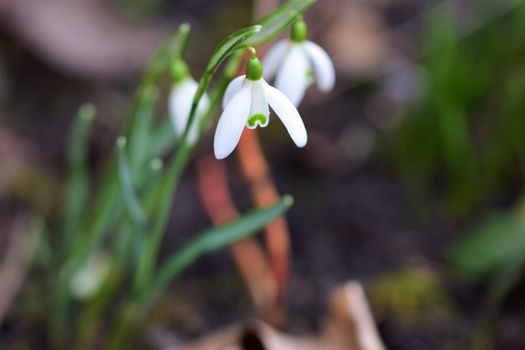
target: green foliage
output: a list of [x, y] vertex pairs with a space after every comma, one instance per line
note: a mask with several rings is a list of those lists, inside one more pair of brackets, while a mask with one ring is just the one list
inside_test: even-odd
[[69, 247], [71, 238], [70, 236], [74, 229], [74, 225], [81, 220], [84, 211], [87, 203], [89, 190], [89, 177], [87, 159], [87, 147], [90, 128], [95, 115], [95, 108], [91, 105], [84, 105], [79, 110], [71, 135], [68, 159], [68, 166], [70, 175], [66, 191], [66, 198], [64, 199], [63, 228], [63, 242], [64, 247]]
[[146, 300], [165, 288], [168, 282], [175, 276], [198, 259], [205, 254], [222, 249], [244, 238], [261, 229], [269, 222], [281, 215], [292, 205], [293, 201], [291, 197], [285, 196], [273, 206], [263, 209], [255, 210], [246, 214], [239, 219], [224, 225], [215, 228], [211, 228], [198, 235], [196, 239], [160, 267], [157, 277], [152, 283], [147, 295], [145, 296]]
[[378, 278], [370, 283], [369, 288], [369, 292], [371, 303], [376, 313], [383, 317], [395, 318], [416, 324], [427, 321], [446, 321], [452, 319], [454, 315], [453, 307], [451, 301], [448, 296], [447, 292], [433, 272], [427, 269], [419, 267], [408, 267]]
[[515, 176], [523, 171], [523, 151], [525, 144], [525, 73], [522, 63], [525, 58], [525, 44], [519, 40], [507, 40], [521, 36], [525, 22], [525, 8], [522, 4], [503, 19], [498, 19], [466, 37], [461, 37], [454, 21], [454, 16], [447, 12], [433, 13], [428, 19], [428, 28], [425, 37], [427, 55], [423, 62], [425, 82], [422, 99], [408, 114], [392, 138], [397, 157], [396, 164], [407, 182], [421, 189], [436, 188], [442, 189], [442, 203], [448, 209], [458, 214], [464, 214], [494, 198], [496, 194], [510, 189], [511, 184], [522, 183], [522, 178]]
[[473, 230], [452, 249], [450, 259], [455, 269], [466, 277], [474, 280], [483, 278], [502, 270], [506, 270], [509, 266], [525, 263], [525, 218], [522, 212], [518, 211], [509, 213], [494, 215], [488, 219], [479, 223]]
[[[200, 126], [201, 132], [212, 118], [221, 100], [227, 85], [237, 72], [242, 61], [242, 51], [249, 45], [262, 44], [279, 34], [315, 1], [313, 0], [292, 0], [263, 19], [258, 24], [238, 31], [229, 36], [215, 49], [199, 82], [199, 87], [194, 99], [187, 127], [181, 139], [176, 142], [170, 121], [158, 118], [159, 81], [162, 76], [169, 76], [169, 69], [173, 61], [182, 59], [189, 39], [190, 27], [185, 23], [162, 44], [147, 66], [135, 97], [135, 106], [125, 130], [117, 140], [115, 152], [111, 155], [98, 187], [90, 177], [94, 172], [89, 170], [88, 155], [89, 133], [95, 114], [94, 107], [88, 105], [81, 107], [74, 124], [69, 146], [69, 172], [60, 227], [49, 227], [61, 233], [59, 254], [49, 254], [49, 248], [39, 250], [47, 252], [41, 264], [46, 271], [48, 295], [51, 312], [45, 322], [49, 327], [49, 337], [54, 348], [85, 348], [104, 347], [124, 349], [158, 296], [162, 294], [175, 276], [202, 256], [223, 248], [255, 233], [288, 209], [293, 202], [287, 195], [271, 207], [252, 211], [223, 226], [206, 230], [195, 237], [188, 246], [170, 256], [164, 264], [158, 267], [159, 249], [165, 232], [172, 201], [180, 179], [193, 153], [193, 147], [185, 141], [201, 97], [207, 90], [211, 98], [211, 105]], [[95, 280], [96, 287], [92, 294], [81, 296], [71, 294], [72, 283], [93, 283], [91, 266], [94, 259], [102, 255], [108, 257], [108, 265], [103, 276]], [[96, 340], [101, 329], [113, 329], [106, 339]], [[224, 62], [225, 66], [220, 77], [213, 79]], [[164, 168], [161, 158], [168, 159]]]
[[275, 11], [260, 19], [257, 23], [262, 26], [261, 31], [247, 40], [247, 44], [251, 46], [256, 46], [268, 41], [275, 37], [289, 26], [296, 20], [298, 15], [304, 12], [315, 3], [315, 0], [292, 0], [281, 6], [279, 12]]
[[481, 222], [468, 233], [466, 237], [453, 246], [449, 254], [449, 260], [454, 269], [466, 279], [477, 281], [486, 279], [490, 280], [489, 291], [485, 305], [485, 316], [489, 317], [496, 309], [510, 289], [523, 277], [525, 266], [525, 203], [522, 202], [520, 206], [511, 211], [494, 215]]

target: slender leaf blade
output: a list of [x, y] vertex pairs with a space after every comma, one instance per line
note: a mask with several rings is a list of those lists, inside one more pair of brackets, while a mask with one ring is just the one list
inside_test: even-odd
[[157, 253], [159, 245], [165, 229], [171, 207], [171, 200], [181, 175], [190, 157], [193, 147], [186, 142], [190, 127], [193, 123], [199, 102], [208, 87], [210, 81], [220, 65], [225, 59], [239, 50], [245, 47], [245, 41], [251, 36], [261, 30], [260, 26], [256, 25], [238, 31], [232, 34], [220, 43], [212, 55], [205, 72], [199, 82], [198, 90], [195, 94], [185, 130], [181, 139], [181, 143], [175, 157], [171, 162], [161, 182], [146, 205], [146, 213], [149, 215], [156, 212], [153, 222], [152, 234], [149, 237], [140, 266], [136, 275], [135, 286], [136, 293], [146, 284], [152, 270]]
[[87, 153], [88, 141], [91, 128], [96, 112], [94, 106], [90, 104], [85, 104], [80, 107], [72, 131], [69, 144], [68, 164], [69, 170], [69, 177], [66, 190], [66, 196], [63, 209], [63, 217], [64, 247], [66, 250], [73, 239], [75, 229], [73, 228], [80, 220], [85, 209], [88, 198], [89, 188], [89, 179], [87, 159]]
[[261, 25], [262, 29], [257, 33], [248, 39], [246, 43], [247, 45], [256, 46], [264, 43], [272, 39], [278, 35], [292, 23], [297, 17], [303, 13], [317, 1], [315, 0], [291, 0], [275, 10], [271, 13], [257, 21], [257, 24]]
[[118, 137], [116, 148], [117, 152], [117, 160], [119, 176], [119, 181], [124, 204], [127, 213], [132, 223], [138, 227], [143, 227], [145, 220], [144, 213], [135, 192], [133, 179], [128, 162], [127, 161], [125, 152], [126, 138], [122, 137]]
[[525, 224], [522, 218], [514, 212], [509, 214], [502, 214], [494, 216], [483, 222], [453, 248], [450, 255], [449, 259], [453, 266], [461, 273], [471, 278], [478, 279], [497, 272], [502, 269], [507, 269], [509, 262], [521, 264], [525, 257]]
[[166, 287], [170, 280], [183, 270], [189, 266], [202, 256], [209, 253], [222, 249], [257, 232], [270, 222], [280, 216], [292, 206], [293, 200], [291, 196], [284, 196], [275, 204], [266, 208], [253, 210], [234, 221], [218, 227], [208, 229], [201, 233], [197, 237], [178, 253], [168, 260], [160, 269], [149, 289], [146, 297], [149, 301], [163, 289]]

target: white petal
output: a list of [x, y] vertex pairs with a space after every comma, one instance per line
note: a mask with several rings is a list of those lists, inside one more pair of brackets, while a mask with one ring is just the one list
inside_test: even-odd
[[263, 63], [263, 75], [266, 80], [271, 79], [276, 73], [283, 62], [285, 58], [287, 52], [289, 48], [289, 40], [283, 39], [275, 44], [266, 54]]
[[197, 88], [193, 86], [191, 78], [187, 80], [175, 85], [172, 89], [169, 100], [170, 117], [174, 127], [176, 136], [181, 137], [185, 129], [190, 111], [193, 98]]
[[[173, 87], [169, 100], [169, 107], [171, 120], [174, 127], [176, 136], [180, 138], [185, 130], [191, 109], [193, 99], [198, 88], [198, 84], [192, 79], [187, 79]], [[194, 144], [197, 142], [199, 133], [198, 129], [200, 122], [210, 103], [207, 95], [206, 94], [200, 99], [196, 115], [194, 118], [193, 122], [188, 134], [187, 142], [190, 144]]]
[[218, 123], [214, 139], [214, 151], [216, 159], [223, 159], [229, 155], [235, 148], [238, 143], [243, 130], [249, 115], [251, 105], [252, 83], [248, 81], [246, 82], [238, 93], [234, 96], [226, 107], [221, 116]]
[[198, 141], [200, 130], [202, 127], [201, 123], [203, 118], [207, 112], [210, 105], [210, 101], [209, 96], [205, 93], [201, 98], [199, 102], [194, 120], [193, 124], [189, 132], [188, 137], [188, 141], [190, 144], [194, 144]]
[[305, 50], [309, 57], [311, 63], [315, 72], [315, 77], [317, 84], [319, 88], [322, 92], [328, 92], [334, 88], [335, 82], [335, 69], [333, 64], [330, 58], [324, 49], [323, 49], [318, 45], [309, 41], [305, 41]]
[[267, 84], [268, 83], [264, 83], [264, 88], [267, 100], [269, 104], [281, 120], [295, 144], [299, 147], [304, 147], [307, 142], [307, 133], [301, 117], [295, 106], [291, 103], [283, 93]]
[[308, 58], [301, 44], [293, 44], [290, 48], [285, 60], [276, 76], [275, 87], [283, 92], [294, 105], [298, 106], [302, 100], [305, 92], [311, 82], [310, 73], [310, 66]]
[[[250, 111], [248, 120], [246, 126], [251, 129], [255, 129], [258, 125], [262, 127], [266, 127], [269, 123], [269, 117], [270, 113], [268, 103], [265, 94], [262, 80], [260, 80], [252, 83], [252, 99]], [[254, 116], [258, 115], [262, 115], [266, 118], [264, 120], [258, 119], [259, 120], [254, 120], [252, 125], [250, 125], [250, 119]]]
[[234, 95], [239, 92], [245, 79], [245, 75], [241, 75], [230, 82], [225, 92], [223, 99], [223, 108], [227, 108], [226, 107]]

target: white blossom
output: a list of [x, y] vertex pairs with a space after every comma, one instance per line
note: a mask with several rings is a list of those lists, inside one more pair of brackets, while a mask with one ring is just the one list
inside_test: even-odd
[[318, 45], [310, 41], [306, 40], [307, 32], [306, 24], [302, 20], [298, 20], [292, 27], [292, 38], [279, 41], [276, 45], [269, 50], [264, 61], [264, 79], [269, 80], [275, 77], [275, 87], [283, 92], [292, 102], [296, 107], [300, 104], [308, 87], [315, 82], [318, 86], [319, 90], [326, 93], [332, 90], [335, 84], [335, 68], [328, 54]]
[[222, 159], [228, 156], [235, 148], [238, 143], [245, 126], [250, 129], [254, 129], [258, 126], [265, 127], [269, 124], [270, 114], [270, 107], [281, 120], [295, 144], [299, 147], [304, 147], [307, 142], [307, 135], [305, 127], [300, 115], [293, 103], [279, 90], [269, 85], [262, 77], [262, 68], [258, 59], [253, 57], [248, 64], [247, 74], [236, 78], [229, 85], [225, 93], [223, 103], [224, 110], [218, 122], [214, 140], [214, 152], [217, 159]]

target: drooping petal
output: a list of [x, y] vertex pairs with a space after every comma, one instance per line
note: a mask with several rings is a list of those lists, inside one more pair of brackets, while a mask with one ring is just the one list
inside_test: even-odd
[[189, 143], [193, 144], [197, 141], [200, 133], [200, 129], [205, 125], [201, 125], [203, 119], [208, 111], [211, 102], [209, 97], [206, 92], [201, 98], [198, 105], [196, 114], [193, 125], [189, 132], [188, 137]]
[[330, 58], [324, 49], [323, 49], [318, 45], [310, 41], [306, 41], [304, 45], [305, 49], [308, 55], [310, 61], [315, 73], [315, 79], [319, 88], [323, 92], [328, 92], [334, 88], [335, 82], [335, 69], [333, 64]]
[[226, 107], [221, 116], [218, 123], [214, 138], [214, 151], [216, 159], [224, 159], [233, 151], [238, 143], [243, 130], [249, 115], [251, 105], [252, 83], [247, 80], [241, 89], [231, 100]]
[[241, 75], [230, 82], [225, 92], [223, 99], [223, 108], [227, 108], [226, 107], [235, 94], [238, 93], [242, 86], [245, 79], [245, 75]]
[[[197, 82], [190, 78], [174, 86], [171, 92], [169, 100], [169, 108], [171, 120], [175, 130], [175, 133], [178, 138], [182, 137], [187, 124], [194, 96], [198, 88]], [[193, 145], [197, 142], [199, 134], [199, 124], [206, 111], [209, 106], [210, 101], [208, 96], [205, 93], [201, 98], [191, 127], [188, 134], [187, 141], [188, 143]]]
[[287, 98], [282, 92], [277, 89], [272, 87], [266, 83], [264, 83], [264, 89], [267, 100], [269, 104], [276, 114], [281, 120], [295, 144], [299, 147], [304, 147], [307, 142], [307, 133], [301, 117], [295, 106]]
[[196, 91], [196, 83], [192, 79], [188, 79], [175, 85], [172, 89], [169, 100], [170, 117], [177, 137], [180, 138], [185, 130], [189, 115], [194, 95]]
[[252, 82], [252, 99], [249, 117], [247, 121], [246, 126], [251, 129], [254, 129], [258, 126], [262, 127], [266, 127], [269, 123], [269, 117], [270, 113], [268, 103], [265, 94], [263, 85], [262, 80]]
[[275, 87], [283, 92], [294, 105], [298, 106], [302, 100], [305, 92], [311, 82], [311, 76], [309, 60], [301, 44], [292, 44], [285, 59], [277, 75], [275, 83]]
[[286, 54], [289, 48], [289, 40], [283, 39], [275, 44], [267, 53], [264, 59], [263, 64], [263, 77], [267, 80], [273, 78], [277, 72], [280, 66], [283, 62]]

